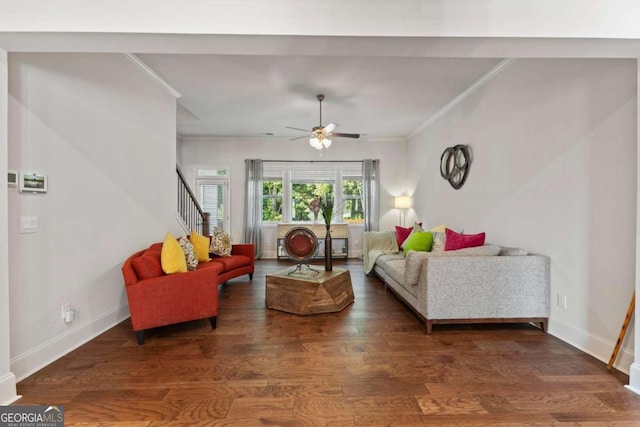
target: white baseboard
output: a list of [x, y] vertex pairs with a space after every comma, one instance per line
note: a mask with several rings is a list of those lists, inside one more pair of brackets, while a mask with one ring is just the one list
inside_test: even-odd
[[[277, 259], [277, 256], [275, 251], [269, 251], [267, 252], [263, 252], [262, 257], [262, 259]], [[362, 250], [357, 250], [359, 251], [350, 251], [348, 257], [351, 258], [362, 258]]]
[[360, 260], [363, 256], [363, 252], [364, 251], [360, 250], [349, 251], [349, 258], [360, 258]]
[[[616, 343], [599, 336], [593, 334], [585, 330], [556, 319], [549, 319], [548, 333], [562, 340], [584, 352], [607, 364], [608, 363]], [[631, 366], [634, 360], [634, 354], [632, 350], [622, 347], [613, 366], [620, 371], [629, 374]]]
[[16, 400], [22, 396], [17, 395], [16, 386], [16, 379], [14, 373], [9, 373], [0, 378], [0, 406], [6, 406], [16, 401]]
[[116, 308], [84, 323], [33, 348], [11, 359], [11, 370], [15, 375], [18, 382], [22, 380], [75, 349], [89, 341], [129, 317], [128, 305], [124, 305]]
[[640, 395], [640, 364], [636, 363], [633, 363], [630, 368], [630, 384], [625, 387], [635, 393]]

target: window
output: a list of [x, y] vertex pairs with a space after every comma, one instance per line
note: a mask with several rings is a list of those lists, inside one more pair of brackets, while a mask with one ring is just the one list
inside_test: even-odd
[[211, 169], [199, 169], [198, 172], [198, 177], [212, 177], [227, 176], [227, 170], [225, 169], [217, 169], [213, 168]]
[[344, 170], [342, 174], [342, 216], [344, 222], [353, 223], [364, 223], [363, 196], [363, 183], [361, 170]]
[[263, 168], [263, 204], [262, 219], [266, 222], [283, 222], [283, 177], [284, 173], [282, 168]]
[[328, 169], [321, 170], [307, 169], [301, 170], [290, 170], [291, 194], [290, 202], [291, 212], [291, 220], [295, 222], [298, 221], [306, 222], [311, 221], [324, 221], [321, 212], [318, 212], [317, 218], [310, 204], [316, 196], [322, 198], [328, 195], [334, 196], [334, 190], [336, 179], [336, 171]]
[[229, 184], [228, 180], [227, 169], [199, 169], [197, 175], [197, 195], [202, 209], [210, 214], [210, 230], [213, 231], [214, 227], [220, 228], [226, 231], [230, 231], [228, 208], [228, 192]]
[[347, 222], [351, 224], [364, 223], [363, 202], [363, 186], [361, 162], [311, 162], [307, 163], [293, 162], [276, 162], [263, 164], [263, 190], [262, 197], [263, 223], [316, 222], [324, 223], [324, 219], [321, 212], [315, 217], [312, 203], [315, 197], [333, 196], [335, 200], [335, 211], [332, 223]]

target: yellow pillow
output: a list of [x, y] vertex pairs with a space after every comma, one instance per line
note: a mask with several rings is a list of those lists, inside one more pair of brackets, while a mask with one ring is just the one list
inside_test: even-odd
[[435, 227], [428, 231], [435, 232], [445, 233], [445, 231], [447, 227], [445, 224], [442, 224]]
[[168, 232], [163, 243], [161, 253], [161, 265], [165, 274], [173, 274], [187, 271], [187, 267], [185, 255], [178, 241], [173, 237], [171, 233]]
[[210, 243], [209, 238], [202, 235], [194, 230], [192, 230], [189, 239], [192, 244], [193, 245], [199, 262], [207, 262], [210, 260], [209, 255], [209, 245]]

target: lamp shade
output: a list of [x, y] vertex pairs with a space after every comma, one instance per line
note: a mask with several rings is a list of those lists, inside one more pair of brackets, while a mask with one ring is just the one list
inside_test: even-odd
[[396, 196], [395, 199], [395, 208], [398, 209], [407, 209], [411, 207], [411, 197], [407, 195], [403, 194], [404, 195]]

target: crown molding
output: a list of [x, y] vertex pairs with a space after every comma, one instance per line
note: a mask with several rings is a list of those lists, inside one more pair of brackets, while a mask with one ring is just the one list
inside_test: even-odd
[[443, 116], [461, 102], [487, 83], [492, 79], [499, 74], [512, 63], [517, 60], [514, 58], [507, 58], [504, 59], [467, 88], [430, 117], [413, 131], [409, 134], [408, 138], [411, 139]]

